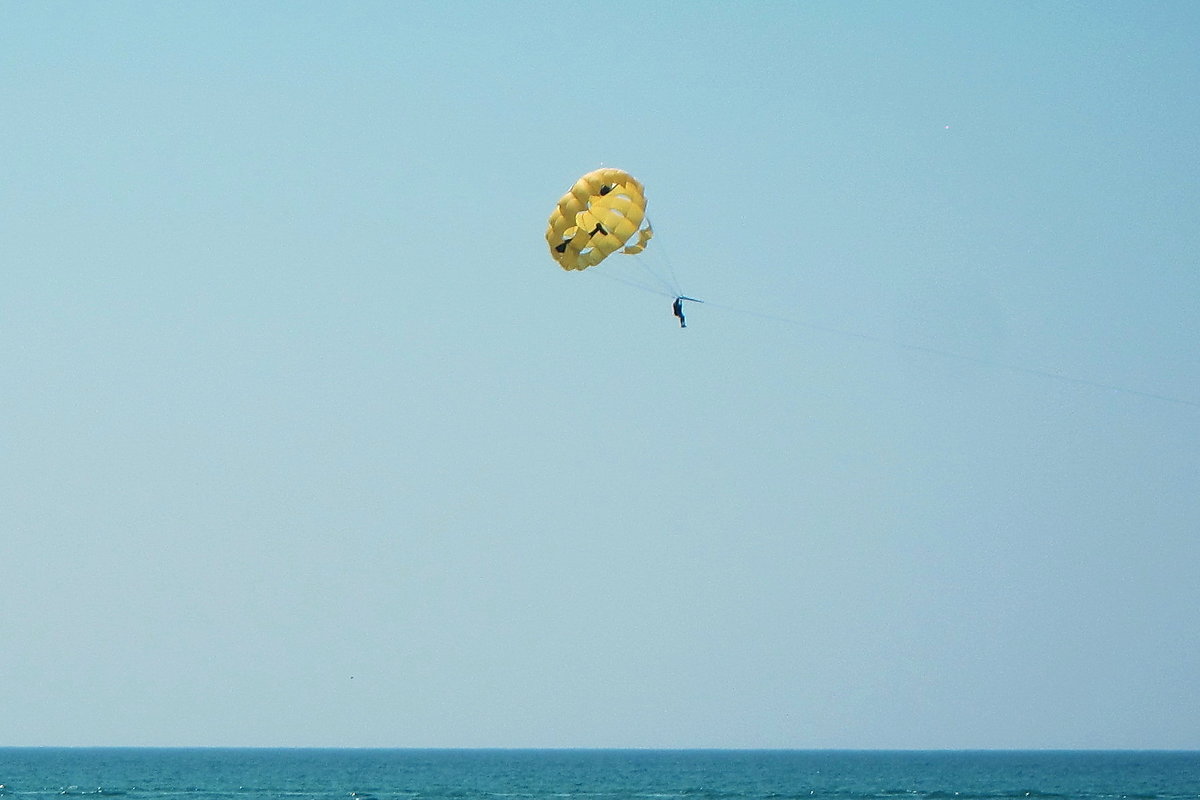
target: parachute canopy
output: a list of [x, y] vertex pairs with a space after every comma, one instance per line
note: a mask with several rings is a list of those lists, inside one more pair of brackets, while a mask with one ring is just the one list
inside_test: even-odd
[[552, 257], [566, 270], [582, 270], [596, 265], [615, 252], [634, 254], [641, 253], [654, 233], [645, 215], [646, 205], [643, 185], [627, 172], [612, 168], [602, 168], [585, 174], [559, 201], [549, 220], [546, 236]]

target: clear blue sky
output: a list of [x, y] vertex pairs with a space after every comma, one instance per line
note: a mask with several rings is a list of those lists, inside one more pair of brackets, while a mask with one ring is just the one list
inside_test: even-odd
[[[972, 747], [1200, 748], [1200, 407], [1093, 384], [1200, 402], [1199, 4], [1144, 2], [491, 4], [9, 2], [0, 14], [0, 745]], [[676, 327], [667, 298], [553, 264], [542, 235], [554, 202], [580, 174], [604, 164], [628, 169], [645, 183], [657, 236], [651, 248], [695, 298], [686, 332]]]

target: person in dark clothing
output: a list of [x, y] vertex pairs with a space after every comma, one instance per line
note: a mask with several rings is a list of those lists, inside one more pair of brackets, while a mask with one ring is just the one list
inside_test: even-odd
[[678, 318], [680, 323], [680, 328], [686, 328], [686, 324], [682, 306], [683, 298], [681, 297], [676, 297], [672, 305], [672, 309], [674, 316]]

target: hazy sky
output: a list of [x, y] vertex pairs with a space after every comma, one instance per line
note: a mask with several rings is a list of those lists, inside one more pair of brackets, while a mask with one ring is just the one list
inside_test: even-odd
[[[1199, 5], [1191, 2], [416, 4], [393, 2], [7, 2], [0, 12], [0, 745], [979, 747], [1200, 748], [1200, 202]], [[554, 201], [583, 173], [604, 164], [628, 169], [644, 182], [657, 235], [649, 251], [696, 298], [680, 331], [664, 296], [554, 264], [542, 236]]]

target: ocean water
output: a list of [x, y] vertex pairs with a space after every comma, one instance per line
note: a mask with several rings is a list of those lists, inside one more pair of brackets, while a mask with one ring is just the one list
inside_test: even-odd
[[956, 752], [511, 750], [113, 749], [0, 748], [0, 794], [4, 797], [114, 796], [184, 800], [227, 800], [347, 798], [389, 800], [798, 800], [821, 797], [833, 800], [1071, 799], [1200, 800], [1200, 752]]

